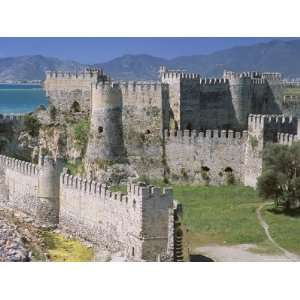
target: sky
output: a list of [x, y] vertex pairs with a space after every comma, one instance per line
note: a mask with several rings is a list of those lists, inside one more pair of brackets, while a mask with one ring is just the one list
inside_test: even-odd
[[199, 54], [206, 54], [236, 46], [250, 45], [277, 39], [287, 40], [296, 38], [262, 38], [254, 37], [204, 38], [132, 38], [102, 38], [100, 37], [94, 38], [31, 38], [0, 38], [0, 57], [7, 57], [27, 55], [35, 55], [37, 54], [65, 59], [75, 60], [84, 63], [101, 63], [126, 54], [146, 54], [166, 58], [173, 58], [177, 56], [185, 56]]

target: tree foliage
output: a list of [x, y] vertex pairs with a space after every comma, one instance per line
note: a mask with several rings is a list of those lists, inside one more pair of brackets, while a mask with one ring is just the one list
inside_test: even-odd
[[79, 121], [75, 124], [73, 128], [75, 142], [76, 146], [82, 150], [84, 150], [86, 147], [88, 142], [89, 130], [89, 121], [84, 119], [83, 119]]
[[33, 137], [34, 137], [38, 136], [40, 127], [41, 127], [41, 123], [39, 121], [35, 116], [31, 115], [26, 115], [24, 118], [24, 125], [25, 131], [26, 131]]
[[283, 205], [287, 208], [291, 208], [297, 206], [297, 203], [300, 203], [300, 142], [295, 142], [291, 146], [276, 144], [268, 145], [265, 149], [263, 155], [263, 168], [262, 175], [258, 178], [258, 182], [257, 186], [259, 194], [266, 199], [274, 199], [276, 206]]

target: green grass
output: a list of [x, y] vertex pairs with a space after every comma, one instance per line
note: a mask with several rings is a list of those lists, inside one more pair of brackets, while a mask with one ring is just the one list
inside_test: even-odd
[[173, 186], [174, 192], [174, 198], [183, 204], [183, 215], [182, 222], [189, 231], [205, 236], [205, 243], [217, 241], [224, 244], [261, 243], [266, 239], [265, 235], [256, 218], [256, 209], [261, 201], [254, 190], [250, 188], [235, 185], [233, 186], [212, 187], [198, 186]]
[[65, 163], [65, 167], [69, 169], [70, 174], [75, 176], [77, 175], [82, 176], [84, 173], [84, 165], [82, 161], [70, 162], [69, 161]]
[[291, 252], [298, 254], [300, 254], [300, 215], [299, 211], [294, 212], [292, 216], [279, 209], [275, 210], [272, 205], [267, 205], [262, 211], [263, 218], [265, 219], [269, 226], [269, 230], [271, 235], [276, 242], [282, 247]]
[[121, 185], [114, 185], [109, 187], [109, 191], [110, 190], [113, 192], [120, 192], [124, 194], [127, 194], [127, 185], [123, 185], [119, 184]]
[[290, 96], [295, 95], [300, 95], [300, 88], [296, 87], [292, 87], [294, 88], [285, 88], [284, 91], [284, 95], [292, 95]]
[[43, 231], [41, 234], [45, 245], [48, 250], [48, 253], [51, 261], [60, 262], [84, 262], [91, 261], [94, 256], [93, 250], [85, 246], [76, 240], [65, 239], [62, 235], [49, 231]]

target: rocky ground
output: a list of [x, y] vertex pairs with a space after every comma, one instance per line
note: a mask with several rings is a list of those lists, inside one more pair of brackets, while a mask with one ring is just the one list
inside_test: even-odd
[[3, 209], [0, 209], [0, 261], [13, 262], [38, 261], [47, 261], [47, 255], [44, 249], [43, 241], [39, 235], [39, 229], [33, 224], [33, 220], [22, 214], [7, 210]]
[[31, 254], [25, 246], [21, 236], [16, 228], [18, 226], [11, 224], [6, 220], [1, 218], [0, 221], [0, 261], [14, 262], [19, 261], [29, 261]]

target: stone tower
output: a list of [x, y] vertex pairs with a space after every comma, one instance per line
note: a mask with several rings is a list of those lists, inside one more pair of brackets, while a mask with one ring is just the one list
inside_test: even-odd
[[60, 174], [63, 168], [63, 162], [60, 158], [55, 161], [51, 158], [47, 156], [43, 157], [40, 156], [39, 161], [38, 191], [38, 198], [41, 204], [38, 207], [37, 215], [40, 220], [51, 225], [55, 225], [58, 224], [59, 212], [59, 192]]
[[247, 126], [248, 116], [251, 111], [252, 97], [252, 92], [251, 75], [248, 73], [240, 73], [242, 74], [232, 72], [228, 72], [224, 71], [224, 78], [229, 79], [229, 85], [232, 102], [233, 107], [237, 121], [236, 128], [245, 129]]
[[196, 129], [198, 126], [200, 95], [200, 75], [193, 73], [187, 73], [182, 70], [168, 70], [166, 66], [161, 66], [159, 71], [160, 77], [161, 82], [168, 85], [169, 91], [170, 119], [170, 125], [171, 129]]
[[110, 82], [101, 82], [92, 87], [92, 104], [90, 121], [91, 121], [89, 137], [86, 156], [86, 163], [92, 163], [98, 161], [123, 162], [125, 159], [125, 149], [123, 139], [122, 116], [122, 93], [118, 84]]

